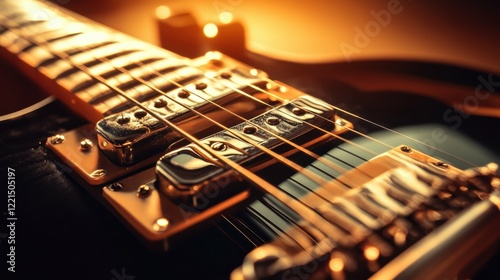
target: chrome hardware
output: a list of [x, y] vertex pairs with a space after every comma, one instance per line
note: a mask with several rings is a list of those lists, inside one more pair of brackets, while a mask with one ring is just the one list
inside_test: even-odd
[[123, 184], [119, 183], [113, 183], [109, 185], [108, 184], [107, 188], [112, 191], [121, 191], [123, 188]]
[[92, 141], [88, 139], [84, 139], [84, 140], [80, 142], [80, 150], [83, 151], [87, 151], [91, 149], [93, 145], [93, 142]]
[[62, 135], [58, 134], [58, 135], [53, 136], [50, 138], [50, 142], [55, 145], [56, 144], [60, 144], [64, 142], [65, 141], [65, 137]]
[[153, 225], [153, 230], [157, 232], [162, 232], [166, 231], [169, 225], [169, 220], [165, 218], [159, 218]]
[[137, 196], [142, 198], [148, 196], [150, 194], [151, 190], [151, 188], [147, 185], [142, 185], [138, 188], [137, 192]]

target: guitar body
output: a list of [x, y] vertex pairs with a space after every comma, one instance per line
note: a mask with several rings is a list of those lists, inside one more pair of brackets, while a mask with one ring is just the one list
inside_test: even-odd
[[[57, 100], [45, 106], [23, 116], [0, 122], [0, 163], [3, 181], [7, 181], [7, 168], [15, 169], [15, 211], [17, 219], [15, 230], [15, 273], [8, 272], [3, 261], [2, 272], [12, 279], [227, 279], [232, 271], [241, 264], [245, 256], [254, 246], [223, 218], [206, 225], [197, 235], [163, 253], [150, 252], [125, 226], [74, 179], [75, 172], [44, 146], [47, 137], [77, 128], [88, 123]], [[429, 79], [429, 68], [456, 73], [454, 76], [443, 74], [432, 77], [440, 83], [440, 88], [463, 86], [474, 92], [478, 76], [488, 77], [488, 73], [445, 65], [408, 61], [371, 61], [314, 65], [285, 62], [247, 53], [243, 59], [245, 63], [266, 71], [272, 77], [352, 113], [401, 133], [401, 135], [356, 118], [350, 118], [357, 130], [391, 146], [406, 145], [440, 159], [456, 167], [466, 169], [470, 163], [480, 166], [493, 162], [500, 163], [500, 148], [495, 134], [500, 126], [500, 118], [465, 113], [441, 102], [439, 97], [430, 98], [426, 87], [422, 86], [422, 93], [404, 88], [369, 88], [362, 82], [353, 85], [357, 73], [368, 68], [376, 76], [379, 70], [394, 73], [401, 69], [413, 69], [402, 73], [410, 77]], [[2, 73], [9, 73], [8, 78], [2, 78], [4, 103], [9, 104], [12, 100], [26, 101], [28, 106], [43, 99], [41, 91], [20, 73], [12, 71], [9, 65], [1, 62]], [[477, 266], [481, 268], [473, 279], [497, 278], [500, 274], [495, 267], [498, 262], [498, 243], [490, 250], [491, 256], [477, 259]], [[348, 165], [357, 166], [363, 160], [349, 154], [349, 145], [332, 141], [318, 149], [318, 153], [335, 155]], [[351, 141], [377, 153], [384, 153], [388, 149], [364, 137], [349, 135]], [[7, 235], [0, 235], [2, 261], [9, 252]], [[279, 171], [263, 169], [262, 173], [266, 176]], [[9, 105], [2, 115], [17, 111]], [[265, 232], [265, 228], [257, 226], [252, 230]], [[347, 119], [350, 115], [339, 113]], [[3, 190], [2, 199], [7, 200]], [[15, 108], [24, 108], [22, 103]], [[8, 214], [4, 206], [2, 213]], [[492, 92], [492, 98], [499, 98]], [[0, 233], [6, 232], [4, 227]]]
[[[215, 227], [208, 227], [205, 232], [171, 251], [163, 254], [151, 253], [109, 212], [70, 177], [72, 171], [59, 162], [41, 145], [48, 136], [80, 126], [84, 121], [69, 111], [58, 101], [21, 118], [1, 123], [2, 136], [1, 165], [3, 171], [10, 167], [16, 169], [16, 209], [20, 222], [16, 228], [17, 245], [16, 258], [16, 276], [58, 279], [121, 279], [134, 279], [165, 279], [226, 279], [233, 268], [240, 264], [247, 251], [251, 246], [241, 238], [230, 239]], [[498, 119], [479, 117], [465, 118], [460, 129], [453, 130], [439, 119], [439, 113], [450, 108], [428, 99], [412, 97], [419, 105], [418, 110], [427, 114], [418, 114], [414, 111], [398, 109], [398, 113], [409, 112], [402, 118], [394, 119], [395, 112], [380, 107], [387, 108], [383, 101], [397, 99], [398, 95], [391, 92], [390, 98], [380, 98], [385, 93], [377, 93], [378, 103], [369, 100], [375, 96], [366, 92], [348, 96], [356, 100], [366, 100], [366, 104], [350, 103], [361, 111], [372, 112], [372, 117], [388, 123], [392, 120], [397, 124], [406, 121], [411, 125], [402, 127], [400, 132], [453, 153], [458, 157], [479, 164], [498, 161], [499, 147], [492, 144], [487, 134], [466, 134], [484, 127], [500, 127]], [[396, 137], [390, 132], [378, 132], [377, 139], [396, 144], [406, 138]], [[477, 279], [490, 275], [499, 275], [492, 264], [481, 272]], [[323, 92], [325, 84], [318, 83], [311, 78], [311, 85]], [[30, 84], [26, 79], [19, 77], [13, 84]], [[412, 100], [401, 93], [402, 100]], [[497, 262], [498, 256], [490, 262]], [[459, 165], [464, 163], [454, 162]]]

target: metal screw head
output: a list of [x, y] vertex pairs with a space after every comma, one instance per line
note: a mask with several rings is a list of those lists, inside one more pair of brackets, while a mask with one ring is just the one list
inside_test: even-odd
[[258, 130], [255, 126], [247, 125], [243, 127], [243, 132], [246, 134], [255, 134]]
[[188, 98], [190, 96], [190, 92], [184, 89], [181, 89], [178, 93], [178, 97], [181, 98]]
[[163, 98], [161, 98], [154, 101], [154, 107], [157, 108], [162, 108], [167, 106], [167, 100]]
[[266, 119], [266, 123], [273, 126], [278, 125], [280, 123], [280, 119], [276, 117], [272, 116]]
[[195, 85], [195, 86], [197, 90], [203, 90], [207, 88], [209, 86], [205, 83], [201, 82]]
[[215, 142], [210, 145], [210, 146], [213, 150], [218, 151], [224, 151], [228, 149], [226, 148], [228, 148], [226, 144], [221, 142]]
[[303, 116], [306, 112], [305, 110], [299, 107], [296, 107], [292, 109], [292, 113], [298, 116]]
[[58, 134], [59, 135], [52, 136], [50, 139], [50, 143], [56, 145], [56, 144], [60, 144], [64, 142], [65, 140], [65, 136]]
[[448, 169], [449, 167], [449, 165], [447, 163], [440, 161], [436, 162], [435, 161], [434, 165], [439, 168], [444, 169]]
[[93, 144], [91, 140], [87, 139], [84, 139], [84, 140], [80, 142], [80, 150], [84, 151], [88, 151], [92, 148]]
[[107, 173], [106, 170], [102, 169], [98, 169], [94, 171], [89, 175], [93, 178], [97, 178], [104, 177], [106, 174]]
[[135, 118], [140, 119], [146, 116], [147, 114], [147, 112], [141, 109], [139, 109], [134, 112], [134, 117], [137, 117]]
[[165, 218], [159, 218], [153, 225], [153, 230], [159, 232], [167, 231], [165, 230], [167, 229], [169, 224], [169, 220]]
[[137, 192], [137, 196], [140, 197], [144, 197], [148, 196], [151, 192], [151, 188], [147, 185], [142, 185], [138, 188]]
[[410, 147], [406, 146], [402, 146], [401, 148], [401, 152], [402, 151], [406, 153], [411, 153], [412, 151], [412, 149]]
[[110, 190], [116, 192], [114, 191], [119, 191], [123, 189], [123, 185], [120, 183], [113, 183], [109, 185], [106, 187]]
[[118, 124], [123, 125], [129, 123], [131, 120], [130, 116], [126, 114], [122, 115], [120, 115], [116, 120]]
[[224, 79], [230, 79], [232, 77], [231, 73], [227, 72], [224, 72], [219, 75]]

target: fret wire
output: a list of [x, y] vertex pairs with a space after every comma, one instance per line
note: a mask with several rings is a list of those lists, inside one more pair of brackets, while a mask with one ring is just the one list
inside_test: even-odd
[[[178, 86], [183, 89], [187, 90], [200, 98], [205, 100], [226, 111], [226, 109], [217, 104], [212, 101], [206, 99], [195, 92], [190, 91], [183, 86], [179, 84]], [[304, 188], [310, 191], [313, 195], [317, 196], [326, 202], [332, 204], [330, 200], [323, 196], [318, 194], [311, 189], [306, 186], [302, 184], [298, 183], [300, 185]], [[290, 141], [278, 135], [276, 135], [272, 132], [261, 127], [257, 125], [257, 126], [278, 138], [282, 139], [286, 142]], [[165, 93], [158, 89], [153, 85], [149, 85], [151, 89], [155, 90], [165, 96]], [[329, 182], [321, 178], [316, 180], [322, 185]], [[315, 173], [311, 173], [307, 170], [303, 169], [302, 171], [297, 170], [298, 172], [312, 174], [316, 177]], [[133, 77], [139, 80], [144, 84], [148, 85], [150, 83], [139, 78]], [[229, 129], [214, 121], [212, 121], [219, 126], [223, 127], [224, 130], [228, 131]], [[234, 134], [237, 138], [242, 135]], [[304, 204], [309, 208], [313, 209], [311, 206]], [[333, 195], [330, 190], [325, 190]], [[329, 165], [331, 168], [331, 162], [328, 161]], [[175, 102], [175, 101], [167, 96], [166, 97]], [[171, 81], [172, 83], [177, 84], [175, 81]], [[157, 72], [154, 68], [152, 72]], [[244, 118], [240, 116], [234, 115], [240, 118]], [[123, 73], [127, 72], [125, 69]], [[245, 122], [249, 120], [244, 119]], [[162, 75], [159, 72], [158, 75]], [[296, 145], [294, 142], [292, 145]], [[303, 149], [300, 146], [299, 149]], [[311, 179], [310, 175], [308, 178]], [[142, 62], [137, 62], [140, 64]], [[336, 179], [337, 181], [341, 180]], [[284, 158], [287, 162], [286, 158]], [[232, 113], [231, 111], [228, 112]], [[116, 68], [119, 69], [121, 68]], [[268, 151], [263, 151], [266, 152]], [[277, 155], [280, 156], [282, 155]]]
[[[96, 60], [100, 60], [102, 62], [110, 63], [111, 66], [125, 74], [128, 74], [132, 79], [136, 80], [175, 103], [218, 126], [227, 132], [252, 144], [260, 149], [260, 150], [278, 160], [284, 164], [298, 172], [306, 173], [310, 179], [322, 185], [330, 183], [316, 174], [306, 169], [304, 169], [299, 165], [283, 156], [261, 145], [250, 138], [241, 134], [237, 134], [224, 125], [201, 113], [195, 109], [189, 108], [189, 106], [176, 102], [176, 101], [154, 85], [140, 77], [135, 77], [127, 70], [120, 67], [116, 67], [106, 58], [99, 58], [95, 57]], [[335, 168], [331, 163], [321, 158], [316, 154], [278, 135], [273, 132], [254, 124], [256, 126], [285, 142], [290, 145], [315, 158], [322, 161], [325, 164], [330, 165]], [[182, 85], [172, 80], [168, 80], [179, 88], [184, 89], [219, 108], [236, 116], [248, 123], [249, 120], [238, 115], [217, 104], [216, 103], [201, 96], [197, 93], [186, 88]], [[162, 75], [155, 70], [154, 70], [157, 74], [159, 78]], [[92, 77], [97, 77], [89, 72], [87, 73]], [[111, 86], [106, 81], [107, 86]], [[140, 64], [142, 62], [136, 62]], [[338, 191], [344, 191], [344, 189]]]
[[[184, 137], [189, 141], [195, 144], [205, 152], [214, 158], [225, 164], [224, 168], [232, 169], [239, 173], [242, 177], [252, 183], [266, 193], [274, 197], [278, 200], [287, 205], [295, 212], [305, 219], [310, 221], [314, 224], [322, 226], [320, 227], [316, 226], [318, 230], [324, 234], [330, 231], [328, 228], [334, 226], [329, 222], [320, 215], [310, 206], [302, 202], [297, 200], [270, 183], [239, 164], [231, 160], [219, 155], [199, 141], [197, 138], [186, 132], [174, 123], [163, 118], [143, 105], [138, 101], [130, 97], [123, 91], [117, 87], [107, 83], [107, 80], [99, 76], [92, 75], [87, 67], [73, 63], [70, 56], [64, 53], [55, 52], [51, 50], [49, 44], [39, 44], [38, 40], [36, 39], [37, 35], [29, 36], [17, 33], [17, 35], [22, 36], [50, 52], [55, 56], [58, 56], [75, 67], [88, 74], [118, 93], [118, 94], [159, 120]], [[211, 121], [211, 119], [198, 112], [203, 117]], [[188, 107], [183, 104], [179, 104], [184, 107]], [[2, 17], [7, 20], [11, 22], [13, 21]], [[197, 112], [195, 109], [191, 111]], [[220, 127], [223, 128], [222, 124]]]

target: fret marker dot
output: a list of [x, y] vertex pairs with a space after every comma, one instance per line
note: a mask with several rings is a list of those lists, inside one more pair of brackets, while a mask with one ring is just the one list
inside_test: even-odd
[[266, 119], [266, 123], [270, 125], [273, 125], [274, 126], [279, 124], [280, 122], [279, 118], [275, 117], [270, 117]]
[[178, 97], [183, 98], [187, 98], [191, 95], [190, 94], [187, 90], [183, 89], [181, 89], [178, 93]]

